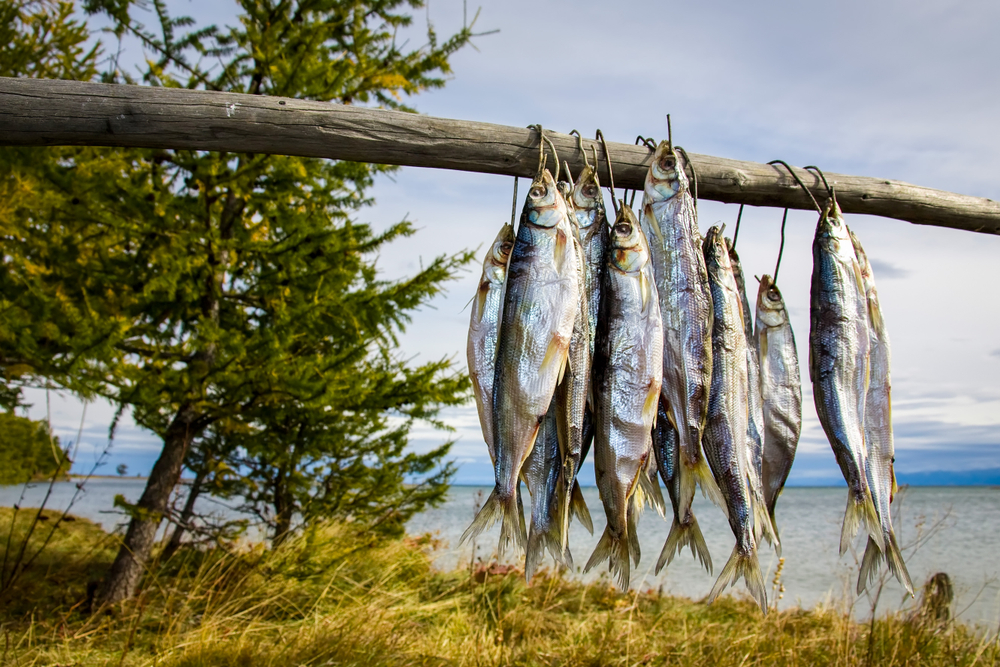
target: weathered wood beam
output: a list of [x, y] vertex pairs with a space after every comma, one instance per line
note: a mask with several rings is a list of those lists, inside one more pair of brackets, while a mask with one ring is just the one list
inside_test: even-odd
[[[86, 145], [280, 154], [532, 177], [537, 169], [539, 133], [530, 129], [301, 100], [240, 94], [66, 81], [0, 78], [0, 144], [27, 146]], [[897, 181], [830, 173], [827, 178], [836, 188], [838, 201], [845, 212], [877, 215], [919, 223], [1000, 235], [1000, 205], [995, 201], [916, 186]], [[809, 209], [814, 205], [782, 167], [690, 153], [690, 158], [697, 172], [699, 197], [728, 203]], [[644, 147], [609, 142], [616, 187], [642, 188], [651, 152]], [[584, 164], [574, 136], [546, 131], [561, 156], [577, 174]], [[817, 193], [824, 192], [817, 177], [803, 170], [796, 170], [802, 180]], [[608, 183], [602, 160], [601, 183]], [[594, 141], [583, 140], [588, 152]]]

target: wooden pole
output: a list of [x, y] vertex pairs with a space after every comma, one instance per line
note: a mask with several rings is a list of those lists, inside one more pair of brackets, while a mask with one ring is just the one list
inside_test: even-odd
[[[0, 77], [0, 144], [24, 146], [85, 145], [280, 154], [409, 166], [429, 167], [527, 177], [536, 174], [539, 136], [536, 130], [327, 103], [229, 93], [81, 82]], [[844, 212], [876, 215], [931, 225], [1000, 235], [1000, 204], [989, 199], [967, 196], [888, 180], [829, 173], [827, 177]], [[701, 198], [748, 205], [812, 209], [814, 205], [782, 167], [690, 153], [698, 178], [698, 193]], [[651, 153], [646, 147], [609, 142], [617, 188], [642, 189]], [[576, 174], [585, 165], [575, 137], [546, 130], [546, 135]], [[825, 190], [814, 174], [797, 168], [796, 173], [822, 202]], [[602, 184], [608, 183], [602, 158]], [[593, 141], [583, 140], [588, 154]]]

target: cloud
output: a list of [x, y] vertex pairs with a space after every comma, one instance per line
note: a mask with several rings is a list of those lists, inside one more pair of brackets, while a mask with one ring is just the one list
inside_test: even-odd
[[875, 276], [878, 279], [882, 278], [891, 279], [901, 279], [909, 276], [911, 272], [886, 261], [870, 258], [870, 262]]
[[999, 357], [1000, 357], [1000, 348], [998, 348], [990, 352], [990, 356]]

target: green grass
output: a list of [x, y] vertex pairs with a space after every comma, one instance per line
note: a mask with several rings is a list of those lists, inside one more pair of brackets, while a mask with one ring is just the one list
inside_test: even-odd
[[[390, 541], [358, 535], [349, 525], [321, 525], [275, 549], [182, 551], [168, 562], [152, 567], [139, 598], [114, 614], [87, 615], [83, 610], [87, 582], [95, 579], [114, 555], [114, 541], [91, 523], [81, 520], [60, 525], [57, 536], [10, 596], [0, 602], [3, 665], [247, 665], [595, 665], [679, 664], [717, 667], [760, 664], [797, 665], [988, 665], [1000, 662], [998, 643], [959, 624], [939, 625], [895, 613], [862, 625], [836, 609], [791, 610], [764, 616], [748, 601], [725, 597], [711, 605], [652, 592], [620, 594], [605, 582], [583, 584], [545, 573], [526, 586], [520, 573], [500, 567], [440, 573], [430, 567], [431, 540]], [[0, 509], [0, 528], [10, 526], [10, 510]]]

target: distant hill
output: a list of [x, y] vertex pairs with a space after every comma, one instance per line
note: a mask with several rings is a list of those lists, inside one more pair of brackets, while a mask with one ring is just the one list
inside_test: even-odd
[[1000, 468], [958, 471], [933, 471], [910, 473], [897, 472], [897, 483], [902, 484], [908, 484], [914, 486], [949, 486], [1000, 485]]

